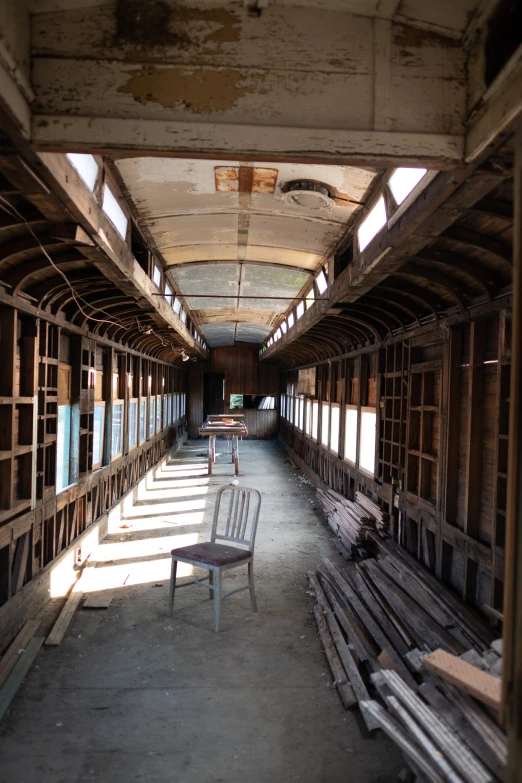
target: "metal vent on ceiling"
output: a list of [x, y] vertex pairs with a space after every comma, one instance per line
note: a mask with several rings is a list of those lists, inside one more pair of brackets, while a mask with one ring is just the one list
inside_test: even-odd
[[295, 180], [284, 185], [284, 191], [282, 199], [291, 204], [309, 209], [330, 209], [334, 204], [329, 188], [324, 184], [308, 180]]

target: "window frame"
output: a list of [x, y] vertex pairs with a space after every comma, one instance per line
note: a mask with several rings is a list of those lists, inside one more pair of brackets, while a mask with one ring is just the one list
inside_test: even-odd
[[[138, 433], [139, 425], [139, 412], [138, 397], [133, 397], [128, 399], [128, 448], [129, 452], [137, 448], [139, 441]], [[132, 419], [131, 414], [131, 406], [136, 404], [136, 410], [135, 433], [135, 441], [134, 445], [131, 445], [130, 432], [131, 434], [131, 423]]]
[[[143, 397], [139, 399], [140, 401], [138, 413], [138, 444], [140, 445], [147, 440], [147, 399]], [[142, 412], [143, 414], [143, 436], [142, 433]]]
[[[111, 432], [110, 455], [110, 460], [111, 462], [122, 457], [123, 453], [124, 408], [124, 402], [122, 399], [112, 400], [111, 413]], [[114, 454], [114, 439], [115, 425], [114, 427], [115, 419], [115, 412], [119, 407], [121, 410], [120, 433], [119, 440], [120, 438], [120, 451]]]
[[[103, 467], [105, 463], [104, 459], [105, 449], [106, 418], [106, 404], [105, 400], [94, 400], [93, 421], [93, 450], [92, 454], [93, 458], [92, 471], [97, 470]], [[103, 412], [101, 422], [100, 447], [100, 458], [96, 463], [94, 459], [95, 454], [94, 449], [94, 436], [96, 416], [96, 408], [102, 408]]]
[[147, 437], [148, 439], [152, 438], [155, 434], [156, 418], [156, 399], [155, 395], [150, 395], [149, 400], [148, 420], [147, 431]]

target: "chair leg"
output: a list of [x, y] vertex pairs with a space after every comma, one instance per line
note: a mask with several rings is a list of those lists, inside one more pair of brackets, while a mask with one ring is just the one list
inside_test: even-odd
[[216, 569], [213, 582], [214, 584], [214, 629], [215, 633], [219, 633], [220, 619], [221, 597], [221, 593], [222, 573], [220, 569]]
[[257, 606], [255, 593], [254, 580], [253, 563], [251, 560], [248, 564], [248, 577], [250, 594], [252, 610], [257, 613]]
[[[212, 585], [214, 584], [213, 574], [213, 570], [209, 570], [209, 584]], [[212, 601], [214, 598], [214, 591], [213, 589], [209, 589], [209, 596]]]
[[173, 556], [172, 560], [169, 595], [169, 615], [172, 616], [173, 612], [174, 599], [176, 583], [177, 563], [178, 562]]

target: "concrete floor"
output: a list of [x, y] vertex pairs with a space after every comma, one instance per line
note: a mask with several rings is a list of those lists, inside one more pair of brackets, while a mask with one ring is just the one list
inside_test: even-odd
[[[166, 615], [170, 548], [207, 539], [216, 489], [231, 480], [232, 466], [221, 462], [210, 480], [206, 475], [205, 443], [199, 441], [183, 448], [140, 492], [140, 498], [98, 549], [93, 591], [113, 598], [109, 610], [78, 609], [60, 647], [43, 648], [0, 726], [0, 783], [61, 783], [153, 781], [159, 783], [273, 783], [296, 781], [303, 783], [392, 783], [404, 765], [395, 746], [382, 735], [368, 739], [358, 713], [344, 711], [331, 684], [331, 677], [316, 632], [305, 575], [326, 556], [338, 560], [327, 529], [314, 511], [314, 488], [291, 465], [275, 442], [250, 441], [241, 443], [241, 484], [261, 490], [263, 499], [256, 551], [257, 614], [252, 614], [247, 590], [224, 601], [221, 634], [212, 633], [212, 605], [207, 592], [192, 586], [177, 592], [174, 618]], [[226, 576], [226, 585], [237, 586], [245, 579], [247, 569], [239, 569]]]

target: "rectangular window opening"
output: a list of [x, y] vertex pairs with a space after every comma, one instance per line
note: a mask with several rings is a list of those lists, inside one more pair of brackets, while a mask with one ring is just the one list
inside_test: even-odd
[[90, 191], [92, 192], [94, 189], [99, 169], [98, 165], [95, 159], [91, 154], [67, 153], [66, 157], [72, 165]]
[[129, 449], [136, 447], [137, 443], [137, 401], [130, 401], [129, 406]]
[[105, 402], [96, 402], [94, 409], [93, 436], [93, 469], [101, 467], [103, 460], [103, 451], [105, 428], [104, 429], [105, 419]]
[[326, 276], [323, 270], [321, 270], [316, 279], [316, 283], [318, 287], [319, 293], [322, 294], [327, 290], [328, 284]]
[[377, 234], [387, 222], [387, 217], [384, 196], [380, 197], [361, 224], [358, 229], [357, 233], [360, 252], [363, 251], [370, 242]]
[[329, 431], [329, 403], [322, 403], [321, 422], [321, 442], [323, 446], [328, 447]]
[[111, 458], [114, 459], [122, 455], [122, 434], [123, 412], [123, 403], [114, 403], [112, 410], [112, 427], [111, 450]]
[[339, 451], [340, 417], [340, 408], [339, 404], [332, 404], [331, 408], [330, 429], [330, 451], [337, 455]]
[[105, 182], [103, 189], [103, 195], [102, 208], [105, 213], [123, 239], [125, 239], [128, 225], [128, 219], [124, 211], [120, 206], [117, 199], [112, 192], [108, 185]]
[[345, 431], [344, 458], [354, 464], [356, 463], [357, 443], [357, 433], [358, 415], [357, 408], [346, 406]]
[[317, 400], [314, 400], [312, 404], [312, 439], [316, 441], [318, 440], [318, 415], [319, 405]]
[[154, 264], [153, 271], [153, 278], [152, 278], [155, 285], [159, 288], [161, 287], [161, 271], [157, 264]]
[[376, 414], [375, 410], [362, 410], [361, 415], [360, 447], [359, 454], [359, 466], [370, 474], [374, 475], [375, 461], [375, 448], [376, 426]]
[[421, 180], [428, 171], [424, 168], [414, 168], [402, 167], [395, 170], [388, 181], [389, 186], [396, 203], [399, 205], [403, 202]]

